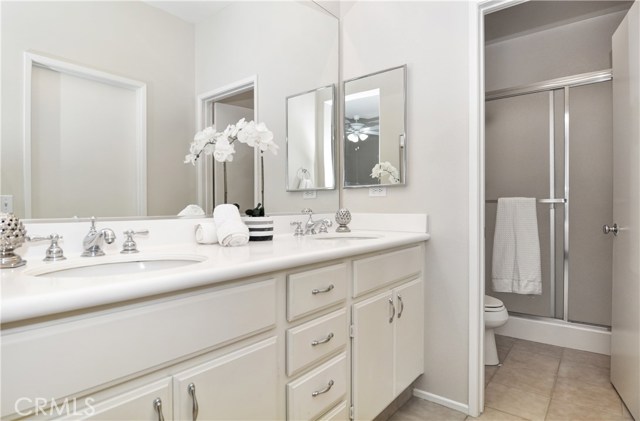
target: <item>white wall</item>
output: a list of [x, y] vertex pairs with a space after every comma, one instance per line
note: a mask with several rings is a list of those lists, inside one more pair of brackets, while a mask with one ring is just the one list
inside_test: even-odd
[[597, 17], [487, 45], [485, 51], [486, 91], [511, 87], [577, 74], [611, 68], [611, 36], [627, 11], [623, 11]]
[[338, 190], [318, 191], [315, 200], [303, 200], [300, 192], [290, 193], [286, 191], [285, 164], [286, 160], [285, 99], [290, 96], [338, 82], [338, 21], [312, 2], [269, 1], [265, 2], [235, 2], [205, 21], [196, 25], [196, 90], [198, 94], [220, 88], [253, 75], [258, 75], [258, 119], [266, 124], [274, 134], [274, 139], [280, 148], [277, 157], [268, 152], [264, 153], [265, 169], [265, 209], [268, 214], [299, 212], [302, 208], [309, 207], [316, 211], [335, 211], [338, 207]]
[[343, 76], [344, 80], [407, 63], [408, 67], [408, 183], [405, 187], [387, 188], [387, 197], [368, 197], [368, 189], [348, 189], [343, 192], [344, 205], [353, 212], [425, 212], [429, 214], [431, 239], [427, 244], [425, 296], [425, 375], [415, 384], [418, 389], [464, 404], [468, 402], [468, 147], [469, 84], [468, 80], [469, 54], [469, 2], [369, 2], [343, 3], [341, 27], [343, 32]]
[[[23, 52], [30, 50], [114, 74], [147, 83], [147, 105], [148, 211], [150, 215], [174, 215], [196, 198], [194, 169], [182, 162], [194, 133], [194, 25], [140, 2], [1, 2], [2, 69], [2, 194], [15, 194], [14, 209], [18, 215], [22, 213], [22, 179], [22, 166]], [[98, 161], [100, 157], [86, 157]]]

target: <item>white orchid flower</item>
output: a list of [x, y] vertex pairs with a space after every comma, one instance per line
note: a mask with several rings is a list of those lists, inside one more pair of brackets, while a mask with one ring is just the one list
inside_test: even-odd
[[264, 123], [257, 124], [253, 121], [247, 122], [243, 117], [234, 125], [228, 125], [223, 132], [216, 132], [215, 126], [210, 126], [196, 133], [193, 141], [190, 145], [190, 154], [185, 157], [185, 163], [194, 163], [202, 155], [213, 155], [216, 160], [220, 162], [232, 162], [235, 149], [233, 142], [237, 140], [242, 143], [254, 148], [258, 148], [262, 152], [268, 150], [276, 155], [279, 148], [273, 140], [274, 136]]
[[233, 158], [233, 154], [235, 153], [235, 149], [233, 145], [229, 141], [226, 137], [222, 137], [217, 140], [215, 144], [215, 148], [213, 152], [213, 156], [216, 161], [221, 162], [232, 162]]

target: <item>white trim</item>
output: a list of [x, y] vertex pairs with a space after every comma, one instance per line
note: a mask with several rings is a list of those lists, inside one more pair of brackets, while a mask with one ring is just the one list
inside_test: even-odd
[[607, 329], [567, 322], [560, 320], [546, 320], [515, 316], [510, 316], [508, 322], [503, 326], [494, 330], [497, 334], [569, 348], [610, 355], [611, 351], [610, 349], [611, 333]]
[[126, 78], [88, 67], [30, 52], [24, 52], [24, 77], [23, 120], [24, 124], [23, 131], [23, 173], [25, 212], [25, 219], [32, 218], [31, 160], [31, 94], [32, 70], [33, 66], [43, 67], [57, 72], [121, 88], [135, 91], [136, 95], [136, 187], [136, 204], [137, 214], [141, 216], [147, 216], [147, 177], [146, 154], [147, 145], [146, 92], [146, 84], [136, 80]]
[[484, 287], [484, 259], [483, 255], [484, 225], [484, 192], [482, 187], [484, 180], [482, 137], [483, 124], [481, 124], [484, 110], [481, 103], [484, 89], [483, 76], [483, 65], [481, 56], [483, 37], [483, 21], [482, 6], [473, 4], [469, 7], [469, 155], [469, 219], [468, 280], [469, 284], [468, 345], [468, 413], [475, 417], [479, 416], [484, 406]]
[[[254, 75], [197, 95], [196, 102], [196, 130], [202, 130], [207, 123], [206, 118], [207, 104], [213, 102], [218, 101], [249, 90], [253, 88], [254, 98], [254, 120], [258, 123], [258, 76]], [[197, 197], [197, 203], [204, 209], [206, 213], [212, 213], [213, 209], [214, 198], [209, 195], [214, 193], [211, 184], [213, 167], [210, 159], [199, 160], [197, 167], [196, 175]], [[261, 172], [259, 154], [257, 148], [254, 152], [254, 203], [261, 201], [260, 196], [260, 176]]]
[[454, 410], [467, 414], [469, 414], [469, 406], [465, 404], [437, 395], [415, 388], [413, 390], [413, 396], [425, 400], [430, 401]]
[[485, 214], [484, 210], [485, 194], [484, 185], [485, 175], [484, 112], [484, 15], [523, 3], [529, 0], [482, 0], [470, 3], [469, 14], [469, 162], [469, 220], [468, 277], [469, 301], [468, 376], [468, 415], [479, 416], [484, 408], [484, 297], [485, 275], [484, 222]]

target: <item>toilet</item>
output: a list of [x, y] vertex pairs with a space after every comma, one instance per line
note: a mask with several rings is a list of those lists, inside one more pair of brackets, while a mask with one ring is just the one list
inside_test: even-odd
[[484, 348], [484, 365], [498, 365], [499, 363], [494, 331], [494, 329], [503, 325], [508, 321], [508, 313], [502, 301], [493, 297], [485, 295], [484, 302], [484, 321], [485, 325]]

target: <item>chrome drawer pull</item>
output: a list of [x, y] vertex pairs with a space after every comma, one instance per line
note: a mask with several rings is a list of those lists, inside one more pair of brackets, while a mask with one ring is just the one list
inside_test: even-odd
[[191, 397], [193, 402], [192, 407], [192, 421], [196, 421], [198, 416], [199, 408], [196, 396], [196, 391], [195, 384], [191, 382], [188, 386], [188, 392]]
[[388, 301], [389, 305], [390, 304], [392, 312], [390, 317], [389, 319], [389, 323], [392, 323], [396, 313], [396, 309], [392, 298], [389, 298]]
[[158, 421], [164, 421], [164, 418], [162, 410], [162, 402], [160, 398], [156, 398], [153, 402], [153, 406], [158, 415]]
[[333, 333], [329, 333], [325, 338], [320, 340], [316, 340], [312, 341], [311, 345], [313, 346], [317, 346], [317, 345], [326, 343], [330, 341], [334, 336], [334, 334]]
[[404, 304], [401, 295], [398, 294], [397, 297], [399, 302], [400, 308], [397, 317], [398, 319], [401, 318], [404, 308]]
[[315, 391], [312, 393], [312, 397], [315, 397], [321, 394], [327, 393], [332, 387], [334, 385], [334, 381], [332, 380], [330, 380], [327, 386], [323, 389], [319, 391]]
[[320, 289], [314, 289], [312, 290], [312, 294], [315, 295], [320, 293], [324, 293], [329, 292], [334, 289], [334, 285], [332, 284], [330, 284], [327, 288], [319, 290]]

